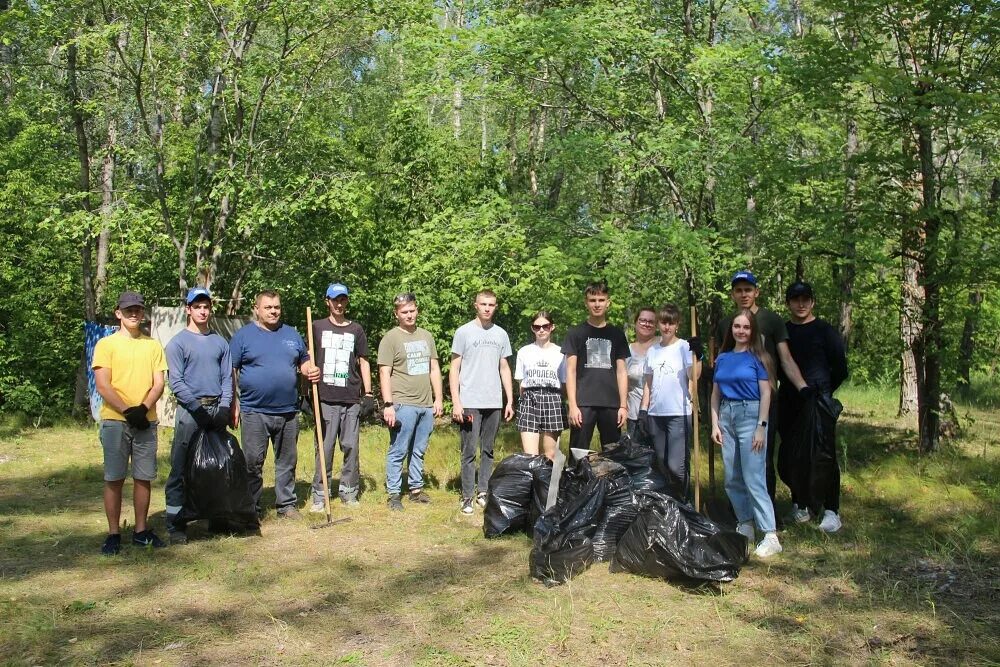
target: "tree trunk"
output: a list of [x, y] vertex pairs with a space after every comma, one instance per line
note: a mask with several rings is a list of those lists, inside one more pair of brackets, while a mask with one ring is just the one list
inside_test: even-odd
[[834, 277], [839, 291], [839, 330], [845, 346], [849, 346], [853, 329], [853, 292], [856, 276], [856, 245], [855, 236], [857, 225], [857, 173], [856, 158], [858, 150], [858, 125], [854, 116], [849, 116], [846, 122], [845, 179], [842, 258], [834, 266]]
[[[920, 446], [922, 452], [932, 452], [938, 449], [940, 441], [941, 403], [941, 356], [942, 340], [940, 310], [941, 300], [940, 252], [939, 241], [942, 224], [941, 213], [938, 204], [938, 185], [937, 172], [934, 160], [934, 140], [932, 130], [921, 119], [916, 126], [921, 177], [923, 239], [923, 251], [920, 255], [920, 270], [924, 291], [922, 314], [922, 333], [918, 363], [922, 364], [923, 370], [918, 376], [918, 407]], [[918, 90], [925, 92], [925, 84], [921, 84]]]
[[917, 412], [918, 402], [918, 368], [916, 350], [921, 331], [920, 311], [924, 292], [918, 282], [918, 268], [916, 260], [911, 254], [919, 242], [919, 235], [908, 222], [903, 237], [900, 327], [900, 334], [902, 346], [898, 417], [905, 417], [913, 415]]
[[[71, 37], [66, 49], [67, 77], [67, 92], [77, 147], [78, 169], [78, 190], [81, 195], [81, 207], [88, 216], [92, 211], [89, 144], [86, 131], [85, 120], [77, 75], [77, 61], [78, 51], [74, 36]], [[81, 267], [81, 284], [83, 300], [84, 316], [87, 321], [95, 321], [97, 315], [93, 276], [93, 254], [94, 236], [87, 230], [80, 245]], [[82, 351], [76, 375], [74, 393], [74, 411], [78, 412], [88, 406], [86, 377], [87, 371], [86, 352]]]
[[[981, 289], [975, 288], [969, 292], [968, 299], [969, 307], [966, 312], [960, 344], [958, 361], [959, 389], [966, 394], [971, 387], [971, 370], [976, 341], [976, 337], [984, 296]], [[986, 216], [988, 220], [994, 220], [1000, 208], [1000, 177], [994, 177], [991, 182], [990, 192], [986, 209]], [[984, 245], [980, 252], [985, 256], [988, 250]]]

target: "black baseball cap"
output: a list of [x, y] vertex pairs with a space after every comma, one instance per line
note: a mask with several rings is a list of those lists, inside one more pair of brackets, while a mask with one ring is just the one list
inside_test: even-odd
[[814, 295], [812, 286], [806, 282], [800, 281], [796, 281], [790, 285], [786, 290], [786, 303], [795, 297], [804, 296], [814, 300]]
[[117, 309], [122, 310], [126, 308], [136, 306], [145, 307], [143, 296], [139, 293], [134, 291], [123, 291], [120, 296], [117, 303]]

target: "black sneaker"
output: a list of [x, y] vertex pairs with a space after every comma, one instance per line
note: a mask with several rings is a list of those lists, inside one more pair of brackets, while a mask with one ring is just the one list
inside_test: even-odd
[[423, 504], [427, 504], [431, 503], [431, 500], [427, 494], [419, 490], [410, 491], [408, 496], [409, 502], [414, 503]]
[[278, 511], [277, 516], [282, 519], [291, 520], [300, 520], [302, 516], [295, 507], [290, 507], [290, 508]]
[[160, 548], [166, 547], [168, 545], [158, 537], [150, 528], [144, 531], [133, 533], [132, 542], [133, 546], [143, 547]]
[[461, 503], [461, 511], [463, 514], [470, 515], [474, 512], [472, 499], [463, 499]]
[[121, 534], [109, 534], [106, 538], [101, 549], [101, 553], [106, 556], [118, 555], [121, 551]]
[[188, 539], [185, 531], [176, 530], [174, 531], [168, 531], [168, 541], [171, 546], [178, 545], [184, 545], [188, 543]]
[[476, 504], [485, 509], [488, 500], [487, 493], [483, 492], [479, 492], [476, 499]]
[[400, 494], [390, 494], [387, 502], [388, 506], [391, 511], [403, 511], [404, 509], [401, 499]]

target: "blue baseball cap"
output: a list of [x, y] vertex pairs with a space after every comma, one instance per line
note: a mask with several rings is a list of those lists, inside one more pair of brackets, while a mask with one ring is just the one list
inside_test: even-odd
[[758, 286], [757, 280], [751, 272], [747, 270], [741, 270], [733, 275], [731, 282], [731, 286], [735, 286], [736, 283], [741, 281], [749, 283], [755, 287]]
[[340, 296], [349, 296], [349, 290], [343, 283], [331, 283], [328, 287], [324, 296], [329, 299], [334, 299]]
[[200, 298], [204, 298], [210, 301], [212, 300], [211, 294], [207, 288], [198, 286], [190, 289], [187, 294], [186, 299], [186, 304], [190, 305]]

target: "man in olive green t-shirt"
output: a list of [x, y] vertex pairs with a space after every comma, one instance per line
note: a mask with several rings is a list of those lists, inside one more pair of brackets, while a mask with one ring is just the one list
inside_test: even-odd
[[382, 399], [384, 403], [383, 417], [390, 430], [390, 439], [386, 470], [389, 509], [396, 511], [404, 510], [401, 500], [402, 484], [402, 464], [408, 452], [410, 456], [408, 475], [409, 501], [416, 503], [429, 503], [429, 498], [423, 491], [423, 459], [434, 424], [434, 419], [443, 413], [442, 378], [434, 340], [428, 331], [416, 326], [417, 306], [413, 293], [401, 293], [394, 298], [394, 308], [398, 326], [387, 332], [380, 341], [377, 360]]
[[[756, 301], [760, 293], [759, 287], [754, 274], [746, 270], [742, 270], [733, 275], [731, 282], [731, 296], [738, 309], [748, 309], [753, 312], [766, 350], [780, 370], [781, 381], [790, 383], [801, 393], [808, 394], [812, 389], [808, 387], [796, 363], [792, 357], [788, 345], [788, 334], [783, 319], [773, 312], [757, 305]], [[775, 463], [778, 404], [778, 400], [771, 400], [766, 427], [766, 480], [769, 495], [773, 506], [776, 492], [776, 480]], [[725, 333], [732, 325], [732, 316], [723, 319], [715, 336], [717, 348], [721, 349], [725, 337]], [[776, 506], [774, 516], [778, 516]]]

